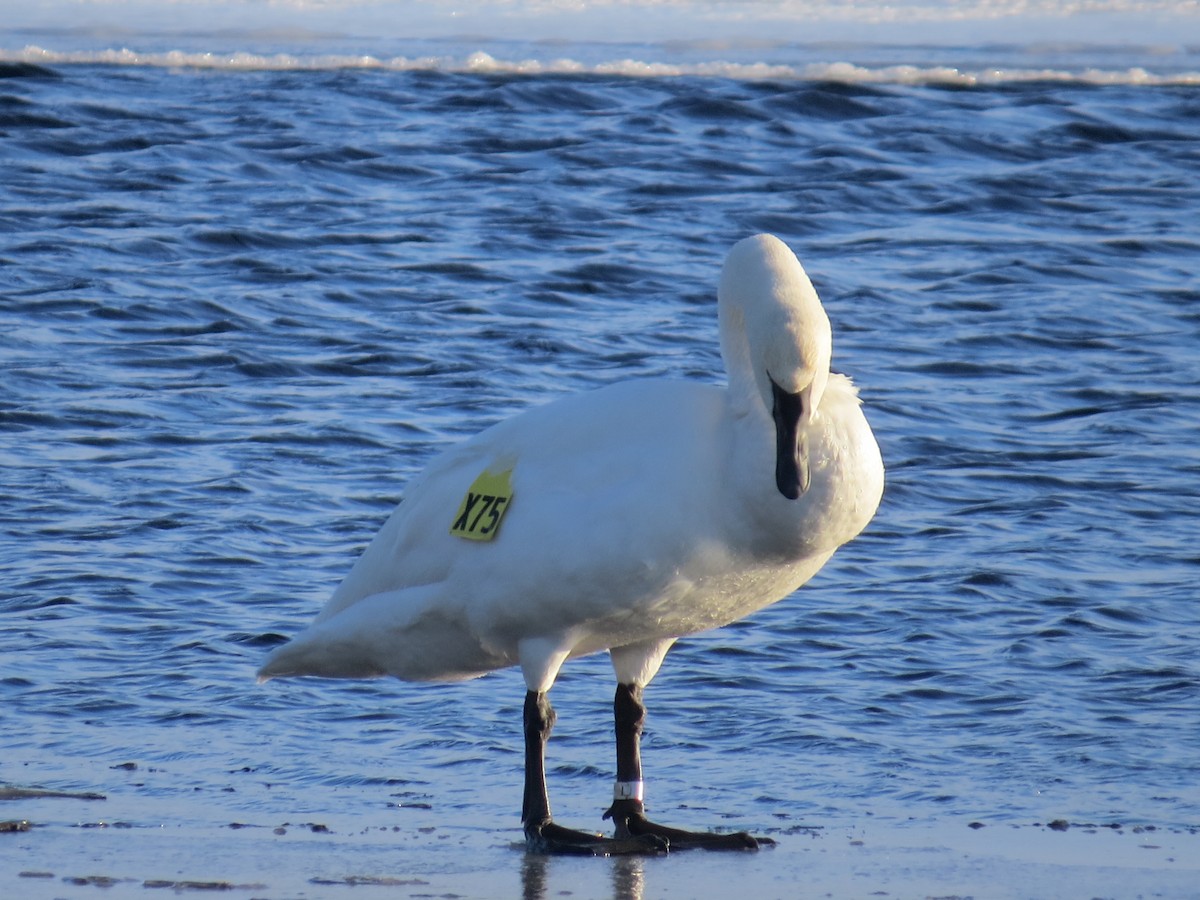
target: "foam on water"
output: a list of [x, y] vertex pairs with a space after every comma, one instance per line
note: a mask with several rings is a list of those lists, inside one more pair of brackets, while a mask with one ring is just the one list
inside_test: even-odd
[[364, 68], [410, 71], [717, 77], [883, 83], [993, 84], [1045, 80], [1099, 84], [1194, 84], [1200, 82], [1200, 2], [1155, 0], [1112, 0], [1099, 4], [1030, 3], [1025, 0], [913, 0], [909, 2], [785, 0], [781, 2], [724, 2], [709, 0], [616, 0], [586, 3], [513, 0], [471, 4], [468, 11], [451, 2], [336, 0], [266, 4], [244, 0], [182, 0], [166, 5], [135, 0], [49, 0], [9, 10], [0, 40], [0, 59], [47, 64], [81, 63], [268, 70]]
[[[879, 49], [846, 47], [825, 50], [833, 61], [787, 62], [710, 60], [677, 61], [669, 58], [678, 52], [655, 52], [661, 48], [639, 47], [632, 50], [644, 54], [591, 61], [585, 58], [612, 51], [612, 47], [580, 48], [592, 51], [583, 58], [495, 56], [482, 50], [456, 55], [435, 55], [379, 57], [369, 54], [262, 53], [247, 51], [137, 51], [130, 48], [62, 51], [31, 45], [19, 50], [0, 49], [0, 60], [45, 65], [82, 63], [126, 66], [181, 67], [208, 69], [283, 71], [299, 70], [374, 69], [399, 72], [422, 71], [519, 75], [584, 75], [646, 77], [706, 76], [751, 80], [825, 81], [849, 83], [905, 84], [990, 85], [1043, 81], [1100, 85], [1200, 85], [1200, 70], [1186, 70], [1162, 65], [1162, 55], [1149, 48], [1122, 48], [1119, 57], [1139, 59], [1149, 57], [1160, 64], [1155, 72], [1143, 65], [1107, 68], [1078, 61], [1097, 57], [1097, 48], [1057, 49], [1058, 64], [1038, 67], [1022, 66], [1010, 50], [1006, 64], [995, 48], [991, 48], [990, 62], [975, 69], [950, 65], [891, 64], [875, 65], [844, 61], [833, 54], [847, 54], [850, 58], [879, 55]], [[893, 54], [910, 57], [923, 55], [911, 48], [893, 50]], [[794, 48], [794, 57], [814, 56], [813, 48]], [[959, 54], [979, 56], [979, 50]], [[503, 53], [510, 48], [500, 47], [493, 52]]]

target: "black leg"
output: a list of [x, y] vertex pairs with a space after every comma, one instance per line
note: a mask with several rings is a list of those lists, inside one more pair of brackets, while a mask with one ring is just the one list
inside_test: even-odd
[[614, 698], [614, 714], [617, 761], [617, 782], [632, 784], [641, 783], [643, 778], [640, 754], [640, 743], [646, 712], [643, 702], [643, 687], [636, 685], [618, 684]]
[[545, 774], [545, 750], [556, 717], [546, 694], [530, 691], [526, 695], [524, 710], [525, 758], [525, 782], [522, 815], [527, 847], [534, 852], [559, 854], [608, 855], [661, 852], [666, 849], [665, 842], [653, 836], [638, 837], [632, 836], [610, 839], [598, 834], [572, 830], [555, 824], [552, 820]]
[[645, 715], [642, 687], [632, 684], [618, 684], [614, 700], [617, 761], [617, 785], [613, 804], [604, 816], [613, 819], [617, 839], [651, 836], [660, 838], [668, 843], [670, 849], [756, 849], [762, 845], [775, 844], [771, 838], [756, 838], [744, 832], [721, 834], [706, 832], [691, 832], [659, 825], [648, 820], [644, 812], [640, 742]]
[[522, 821], [527, 827], [531, 824], [547, 823], [552, 819], [545, 776], [545, 751], [547, 743], [557, 717], [546, 694], [527, 691], [524, 708], [525, 760], [525, 779], [522, 815]]

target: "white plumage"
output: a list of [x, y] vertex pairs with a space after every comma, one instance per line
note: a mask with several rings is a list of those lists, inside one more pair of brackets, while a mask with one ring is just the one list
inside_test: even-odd
[[[505, 420], [437, 457], [409, 486], [404, 499], [311, 626], [269, 656], [259, 676], [397, 677], [408, 680], [453, 680], [519, 664], [530, 692], [547, 692], [564, 660], [610, 649], [619, 683], [645, 686], [676, 637], [723, 625], [789, 595], [871, 520], [881, 497], [884, 466], [850, 379], [829, 372], [831, 329], [815, 292], [794, 254], [776, 238], [762, 234], [735, 245], [721, 274], [718, 311], [728, 387], [669, 380], [636, 380], [561, 399]], [[510, 496], [488, 540], [468, 540], [450, 532], [466, 496], [480, 474], [509, 472]]]

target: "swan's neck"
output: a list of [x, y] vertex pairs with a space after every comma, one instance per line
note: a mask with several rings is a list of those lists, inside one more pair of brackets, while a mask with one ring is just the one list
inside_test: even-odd
[[728, 379], [728, 395], [730, 407], [735, 415], [743, 415], [753, 410], [770, 411], [765, 410], [753, 367], [749, 345], [746, 334], [742, 310], [729, 304], [719, 304], [718, 314], [721, 352]]

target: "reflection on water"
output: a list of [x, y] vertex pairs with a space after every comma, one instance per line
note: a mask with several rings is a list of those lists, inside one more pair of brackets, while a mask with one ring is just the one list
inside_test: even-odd
[[547, 878], [550, 861], [548, 857], [534, 854], [527, 854], [521, 868], [522, 885], [523, 889], [522, 894], [524, 900], [543, 900], [547, 895]]
[[[588, 868], [591, 877], [600, 878], [604, 866], [608, 866], [613, 900], [641, 900], [645, 896], [646, 882], [646, 858], [639, 856], [621, 856], [603, 860], [596, 860], [595, 865]], [[521, 870], [523, 893], [523, 900], [542, 900], [568, 892], [559, 890], [550, 891], [550, 878], [556, 867], [564, 867], [572, 860], [530, 853], [525, 856]], [[598, 895], [591, 891], [589, 895]]]
[[623, 857], [612, 860], [612, 883], [614, 900], [641, 900], [644, 894], [645, 886], [645, 860], [640, 857]]

